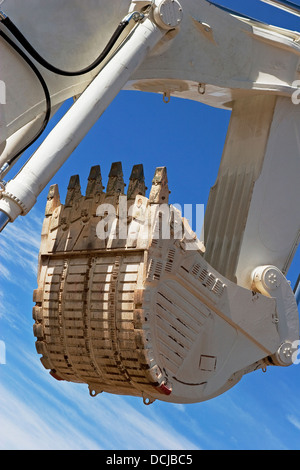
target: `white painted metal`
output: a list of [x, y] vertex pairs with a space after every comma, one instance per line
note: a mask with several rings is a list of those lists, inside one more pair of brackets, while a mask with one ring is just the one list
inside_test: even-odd
[[[253, 21], [224, 11], [204, 0], [185, 0], [181, 26], [178, 34], [168, 33], [161, 44], [130, 78], [124, 88], [129, 89], [162, 93], [166, 92], [174, 96], [200, 101], [213, 106], [231, 109], [233, 99], [242, 95], [263, 92], [289, 96], [294, 92], [293, 81], [299, 78], [299, 34], [294, 32]], [[23, 0], [5, 0], [2, 7], [43, 56], [51, 62], [68, 70], [78, 69], [90, 63], [101, 51], [117, 25], [126, 13], [130, 2], [119, 0], [88, 0], [84, 2], [77, 0], [58, 1], [32, 0], [24, 5]], [[11, 135], [44, 111], [43, 94], [38, 90], [31, 71], [11, 50], [2, 40], [0, 46], [1, 61], [0, 70], [0, 79], [7, 83], [7, 100], [10, 104], [5, 109], [5, 126], [0, 136], [0, 141]], [[53, 105], [64, 102], [69, 97], [80, 94], [98, 72], [91, 73], [86, 76], [69, 78], [56, 76], [41, 68], [49, 86]], [[132, 4], [137, 10], [149, 2], [136, 1]], [[199, 93], [199, 84], [205, 84], [205, 93]], [[22, 76], [22, 87], [18, 81]], [[5, 108], [1, 105], [1, 115]]]
[[7, 185], [0, 201], [0, 210], [9, 216], [11, 221], [21, 214], [26, 214], [36, 202], [36, 198], [81, 141], [126, 83], [134, 71], [144, 60], [149, 52], [165, 34], [165, 30], [158, 27], [147, 17], [136, 29], [130, 38], [109, 62], [79, 98], [46, 139], [20, 173], [11, 181]]
[[[270, 365], [290, 366], [293, 346], [299, 335], [299, 324], [296, 300], [285, 276], [299, 242], [300, 232], [299, 178], [300, 168], [299, 108], [291, 102], [300, 76], [300, 33], [277, 28], [222, 9], [205, 0], [187, 0], [181, 4], [176, 0], [155, 0], [144, 19], [123, 43], [102, 69], [80, 78], [65, 79], [43, 70], [50, 92], [53, 106], [58, 107], [67, 97], [81, 95], [69, 111], [14, 180], [8, 182], [0, 200], [0, 230], [10, 220], [27, 213], [35, 203], [36, 198], [121, 89], [147, 91], [194, 100], [233, 111], [218, 177], [210, 195], [205, 222], [206, 252], [195, 239], [192, 252], [187, 249], [188, 241], [183, 238], [177, 244], [170, 240], [158, 245], [149, 238], [141, 240], [139, 258], [134, 260], [137, 285], [132, 310], [136, 313], [134, 328], [128, 324], [133, 339], [142, 342], [149, 371], [146, 375], [152, 385], [155, 379], [164, 392], [172, 392], [172, 398], [160, 398], [169, 401], [188, 403], [211, 398], [230, 388], [246, 373]], [[25, 8], [22, 0], [5, 0], [3, 7], [47, 60], [68, 70], [80, 69], [97, 56], [125, 14], [149, 6], [150, 2], [117, 0], [80, 1], [34, 0]], [[44, 100], [37, 90], [28, 66], [1, 40], [0, 79], [7, 83], [7, 105], [0, 105], [0, 147], [3, 152], [0, 161], [7, 162], [11, 151], [27, 137], [32, 124], [44, 111]], [[70, 264], [65, 259], [78, 235], [84, 232], [91, 210], [89, 197], [81, 201], [77, 190], [78, 201], [63, 208], [56, 200], [55, 215], [49, 212], [43, 230], [43, 237], [50, 243], [40, 274], [41, 290], [37, 293], [36, 328], [40, 351], [44, 350], [47, 337], [49, 298], [43, 297], [47, 269], [58, 269], [62, 290], [69, 267], [77, 263], [72, 254]], [[118, 246], [119, 253], [107, 261], [107, 252], [114, 249], [114, 237], [100, 250], [106, 261], [92, 260], [86, 248], [87, 266], [82, 260], [89, 284], [91, 275], [106, 262], [114, 281], [106, 283], [111, 292], [108, 314], [115, 318], [126, 313], [114, 304], [118, 276], [124, 276], [121, 267], [132, 261], [122, 258], [124, 250], [137, 248], [131, 245], [135, 235], [144, 231], [145, 217], [141, 228], [139, 220], [133, 220], [126, 246]], [[154, 184], [154, 197], [141, 199], [151, 220], [157, 213], [160, 193]], [[134, 394], [141, 394], [151, 401], [159, 396], [151, 389], [147, 398], [142, 388], [133, 381]], [[93, 392], [98, 393], [106, 385], [106, 390], [115, 394], [113, 385], [89, 383]], [[48, 266], [49, 255], [63, 253], [64, 262]], [[113, 346], [118, 349], [115, 324], [109, 326]], [[88, 240], [96, 244], [96, 235], [86, 231], [82, 247]], [[126, 364], [113, 364], [127, 380]], [[57, 246], [54, 242], [61, 229], [63, 233]], [[118, 204], [111, 191], [112, 204]], [[43, 307], [46, 313], [45, 320], [41, 316]], [[66, 217], [59, 216], [67, 208]], [[72, 220], [73, 211], [79, 214]]]
[[[80, 69], [90, 64], [99, 54], [103, 50], [116, 27], [128, 12], [130, 0], [59, 0], [32, 0], [24, 2], [23, 0], [6, 0], [1, 3], [1, 8], [14, 22], [42, 56], [58, 67], [71, 71]], [[0, 143], [35, 118], [45, 112], [44, 95], [33, 73], [22, 58], [18, 57], [4, 41], [0, 38], [0, 80], [6, 83], [6, 105], [0, 105], [0, 115], [5, 117], [6, 127], [1, 126]], [[62, 77], [54, 75], [41, 67], [41, 71], [46, 81], [50, 91], [53, 106], [59, 105], [69, 98], [81, 93], [98, 73], [99, 68], [92, 73], [79, 77]]]
[[167, 0], [161, 3], [157, 2], [157, 7], [154, 12], [154, 18], [157, 24], [162, 28], [168, 30], [175, 28], [180, 24], [183, 18], [183, 10], [180, 3], [176, 0]]
[[[50, 188], [46, 209], [39, 260], [38, 288], [34, 295], [36, 305], [34, 310], [36, 346], [43, 365], [59, 380], [87, 383], [93, 397], [101, 392], [140, 396], [148, 403], [158, 400], [176, 403], [193, 403], [207, 400], [219, 395], [235, 385], [247, 373], [273, 365], [290, 366], [299, 330], [298, 311], [291, 287], [278, 269], [270, 266], [258, 268], [253, 275], [253, 292], [237, 285], [218, 273], [203, 257], [203, 246], [176, 208], [167, 205], [169, 192], [165, 168], [157, 168], [149, 197], [145, 197], [145, 184], [142, 170], [134, 171], [125, 196], [121, 164], [114, 164], [110, 175], [106, 194], [103, 190], [100, 168], [96, 167], [91, 170], [86, 194], [82, 196], [79, 177], [71, 177], [65, 204], [61, 204], [57, 185]], [[103, 227], [107, 225], [107, 219], [101, 219], [109, 203], [115, 214], [104, 237]], [[120, 236], [122, 216], [125, 220], [125, 237]], [[174, 237], [169, 235], [173, 219]], [[131, 214], [132, 220], [128, 228], [127, 215]], [[160, 224], [159, 213], [163, 214]]]
[[247, 274], [251, 268], [270, 261], [286, 275], [289, 269], [300, 241], [300, 212], [299, 208], [300, 194], [300, 186], [297, 179], [300, 174], [300, 107], [296, 106], [288, 99], [283, 97], [276, 100], [275, 108], [266, 149], [264, 162], [258, 179], [255, 184], [240, 254], [236, 273], [239, 284], [248, 286]]
[[216, 183], [212, 189], [206, 213], [205, 228], [206, 259], [225, 276], [249, 289], [252, 282], [251, 273], [258, 265], [273, 264], [286, 275], [300, 240], [300, 187], [297, 181], [300, 174], [300, 107], [294, 105], [289, 98], [262, 95], [249, 98], [241, 98], [234, 103], [232, 115], [218, 177]]
[[299, 339], [299, 316], [296, 299], [289, 283], [278, 268], [273, 266], [260, 266], [255, 269], [253, 273], [253, 287], [268, 297], [276, 299], [276, 316], [278, 324], [278, 330], [281, 340], [281, 345], [273, 359], [278, 365], [286, 366], [292, 364], [292, 353], [295, 349], [295, 345]]
[[[8, 161], [12, 155], [14, 155], [28, 143], [38, 132], [40, 128], [43, 118], [43, 114], [38, 116], [30, 122], [10, 136], [5, 143], [5, 146], [1, 154], [0, 159], [0, 169], [2, 169], [3, 165]], [[0, 171], [0, 178], [4, 180], [7, 171]], [[57, 110], [57, 107], [52, 109], [51, 115], [53, 116]], [[17, 163], [18, 159], [9, 166], [9, 170]]]

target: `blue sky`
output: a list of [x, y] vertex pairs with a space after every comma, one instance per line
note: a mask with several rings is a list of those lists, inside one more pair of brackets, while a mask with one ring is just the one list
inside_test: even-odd
[[[0, 340], [6, 344], [6, 364], [0, 365], [0, 449], [74, 449], [137, 450], [144, 449], [161, 450], [224, 449], [228, 450], [253, 449], [300, 449], [300, 366], [287, 368], [268, 368], [267, 373], [257, 372], [247, 376], [234, 388], [225, 394], [208, 402], [191, 405], [175, 405], [158, 402], [146, 407], [141, 399], [103, 394], [95, 398], [89, 396], [87, 386], [54, 381], [42, 366], [35, 350], [35, 339], [32, 332], [32, 292], [36, 287], [36, 271], [41, 229], [47, 193], [46, 189], [29, 215], [16, 221], [0, 235]], [[132, 166], [138, 163], [144, 163], [146, 180], [149, 187], [156, 166], [167, 166], [172, 203], [187, 204], [206, 204], [210, 188], [214, 184], [219, 166], [230, 117], [230, 112], [213, 109], [194, 102], [172, 99], [167, 106], [160, 96], [122, 91], [96, 125], [51, 182], [59, 184], [61, 197], [63, 201], [70, 176], [79, 173], [83, 189], [91, 166], [100, 164], [105, 183], [112, 161], [122, 161], [125, 179], [129, 178]], [[300, 30], [299, 19], [254, 0], [220, 0], [218, 3], [278, 25]], [[300, 271], [300, 257], [298, 252], [288, 275], [293, 286]], [[67, 109], [68, 102], [61, 110], [48, 130]]]

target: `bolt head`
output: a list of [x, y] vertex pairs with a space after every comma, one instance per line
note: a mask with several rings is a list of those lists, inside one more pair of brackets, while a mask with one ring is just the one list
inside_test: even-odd
[[183, 17], [183, 13], [182, 8], [178, 0], [163, 0], [156, 8], [154, 11], [154, 18], [159, 26], [164, 29], [172, 29], [178, 27], [181, 22]]
[[288, 342], [286, 342], [281, 345], [276, 354], [277, 359], [280, 365], [283, 366], [289, 366], [293, 364], [293, 357], [294, 349], [292, 343]]
[[275, 290], [279, 287], [281, 283], [281, 279], [279, 273], [276, 269], [272, 268], [269, 268], [264, 272], [263, 277], [263, 282], [268, 290]]

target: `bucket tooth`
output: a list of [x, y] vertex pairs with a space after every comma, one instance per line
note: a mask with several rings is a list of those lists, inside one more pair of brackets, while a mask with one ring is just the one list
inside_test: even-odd
[[47, 202], [45, 212], [45, 216], [47, 217], [51, 216], [56, 208], [60, 206], [61, 202], [60, 203], [60, 198], [58, 186], [59, 185], [55, 184], [50, 187], [47, 198]]
[[56, 184], [51, 186], [48, 193], [46, 206], [45, 213], [45, 217], [43, 223], [41, 238], [41, 252], [46, 252], [52, 249], [53, 243], [50, 234], [54, 230], [58, 228], [59, 222], [59, 214], [61, 210], [61, 205], [59, 192], [58, 185]]
[[91, 168], [90, 173], [88, 178], [88, 182], [86, 192], [86, 198], [93, 198], [95, 195], [103, 193], [104, 188], [102, 182], [101, 170], [99, 165], [98, 165]]
[[[253, 296], [253, 292], [240, 287], [219, 274], [203, 257], [203, 247], [178, 209], [168, 204], [169, 190], [166, 167], [156, 168], [152, 184], [150, 199], [138, 193], [145, 191], [143, 165], [137, 165], [132, 169], [128, 194], [124, 196], [124, 183], [121, 163], [114, 163], [110, 171], [107, 193], [103, 193], [99, 166], [91, 169], [86, 195], [81, 195], [79, 177], [72, 177], [69, 184], [66, 205], [59, 204], [58, 186], [52, 186], [48, 198], [38, 268], [38, 287], [34, 297], [34, 334], [37, 339], [36, 348], [43, 365], [56, 379], [87, 384], [93, 396], [101, 392], [143, 397], [149, 403], [157, 399], [177, 403], [194, 403], [222, 393], [240, 380], [246, 363], [246, 372], [265, 366], [264, 357], [282, 344], [274, 321], [276, 304], [266, 296]], [[232, 357], [235, 375], [226, 369]], [[243, 337], [247, 340], [247, 350], [245, 355]], [[217, 341], [223, 331], [222, 342]]]
[[150, 193], [149, 200], [151, 204], [168, 204], [170, 191], [169, 190], [168, 184], [167, 171], [166, 167], [158, 167], [156, 169], [154, 177], [152, 181], [152, 187]]
[[114, 196], [118, 196], [124, 194], [124, 189], [126, 185], [125, 185], [123, 177], [122, 163], [120, 162], [116, 162], [112, 164], [111, 169], [109, 175], [108, 186], [107, 184], [106, 195], [107, 197]]
[[133, 167], [132, 172], [130, 177], [130, 181], [127, 193], [127, 196], [128, 200], [135, 200], [136, 195], [140, 195], [145, 196], [146, 191], [147, 189], [145, 185], [144, 169], [142, 164], [138, 164]]
[[82, 196], [81, 191], [80, 180], [79, 175], [75, 175], [70, 178], [65, 204], [65, 207], [71, 207], [74, 202]]

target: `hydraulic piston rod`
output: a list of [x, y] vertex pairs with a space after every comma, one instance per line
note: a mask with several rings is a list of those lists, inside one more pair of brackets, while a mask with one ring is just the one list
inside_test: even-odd
[[[150, 13], [151, 17], [145, 17], [136, 27], [130, 36], [61, 120], [44, 141], [39, 148], [14, 179], [8, 182], [0, 200], [0, 231], [7, 225], [7, 221], [13, 222], [18, 216], [27, 214], [35, 204], [38, 196], [69, 157], [116, 96], [122, 89], [135, 71], [143, 62], [149, 53], [162, 38], [168, 30], [173, 29], [179, 25], [182, 17], [182, 8], [177, 0], [171, 3], [173, 10], [170, 15], [171, 19], [176, 19], [176, 25], [167, 18], [165, 23], [156, 10], [162, 11], [162, 6], [166, 3], [170, 4], [168, 0], [154, 2], [154, 12]], [[159, 15], [160, 21], [155, 20]], [[171, 10], [167, 8], [167, 13]]]
[[300, 6], [288, 0], [260, 0], [263, 2], [271, 5], [287, 12], [293, 14], [297, 16], [300, 16]]
[[1, 231], [10, 221], [10, 219], [4, 212], [0, 211], [0, 223]]

